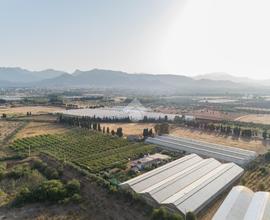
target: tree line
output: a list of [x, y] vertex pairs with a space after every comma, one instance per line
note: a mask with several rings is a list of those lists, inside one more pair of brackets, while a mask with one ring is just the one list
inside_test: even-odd
[[119, 122], [120, 123], [124, 123], [131, 122], [130, 118], [128, 117], [119, 118], [115, 117], [104, 117], [102, 118], [94, 116], [93, 117], [87, 116], [82, 116], [78, 117], [74, 116], [68, 116], [61, 114], [59, 114], [58, 117], [58, 121], [63, 122], [70, 122], [75, 121], [83, 123], [96, 122], [113, 123], [113, 122], [115, 123]]
[[265, 140], [269, 138], [270, 138], [270, 133], [265, 129], [262, 130], [264, 131], [260, 131], [260, 129], [256, 127], [249, 127], [244, 124], [224, 122], [217, 123], [202, 121], [195, 120], [189, 121], [187, 121], [182, 118], [177, 117], [179, 118], [175, 118], [174, 123], [176, 124], [183, 125], [187, 127], [194, 128], [205, 131], [213, 132], [218, 133], [224, 135], [233, 136], [238, 138], [241, 137], [245, 138], [260, 137], [260, 136]]
[[97, 118], [87, 117], [74, 117], [59, 115], [58, 120], [59, 123], [65, 124], [70, 126], [83, 128], [85, 129], [92, 130], [104, 133], [113, 135], [114, 136], [122, 137], [123, 135], [123, 129], [120, 127], [116, 129], [116, 132], [114, 129], [110, 130], [110, 129], [111, 128], [103, 126], [102, 128], [100, 121], [95, 119]]

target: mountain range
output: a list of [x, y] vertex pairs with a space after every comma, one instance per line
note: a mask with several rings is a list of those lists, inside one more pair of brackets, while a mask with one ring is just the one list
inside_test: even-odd
[[159, 74], [130, 74], [125, 72], [99, 69], [95, 69], [87, 71], [83, 71], [77, 70], [71, 74], [61, 71], [50, 69], [39, 71], [31, 71], [16, 67], [16, 68], [6, 67], [8, 68], [0, 68], [0, 87], [22, 87], [55, 88], [85, 88], [108, 89], [121, 89], [139, 91], [143, 91], [179, 93], [190, 93], [194, 94], [203, 93], [224, 93], [245, 92], [267, 91], [269, 90], [265, 83], [263, 87], [262, 84], [258, 85], [247, 78], [242, 78], [236, 77], [223, 73], [201, 75], [193, 78], [181, 75]]
[[202, 79], [206, 79], [218, 81], [223, 80], [249, 85], [255, 85], [253, 86], [259, 85], [270, 86], [270, 79], [268, 80], [257, 80], [251, 79], [247, 77], [240, 77], [234, 76], [230, 74], [221, 72], [218, 72], [214, 73], [209, 73], [201, 75], [198, 75], [193, 78], [198, 80]]

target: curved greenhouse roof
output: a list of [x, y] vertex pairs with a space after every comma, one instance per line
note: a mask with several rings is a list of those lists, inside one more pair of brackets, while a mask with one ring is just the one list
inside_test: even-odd
[[255, 193], [248, 188], [243, 186], [235, 186], [231, 191], [222, 204], [215, 215], [212, 220], [270, 220], [270, 192], [257, 192]]
[[163, 204], [169, 209], [175, 211], [179, 211], [184, 214], [189, 211], [195, 212], [196, 213], [200, 211], [224, 190], [240, 177], [243, 173], [243, 169], [233, 163], [222, 164], [218, 161], [212, 158], [208, 159], [204, 159], [195, 154], [191, 154], [144, 174], [121, 184], [122, 188], [134, 191], [140, 194], [151, 204]]
[[212, 157], [219, 160], [223, 161], [232, 162], [236, 163], [240, 165], [244, 165], [255, 159], [258, 156], [255, 152], [232, 147], [204, 142], [186, 138], [165, 135], [163, 136], [157, 136], [153, 138], [149, 137], [146, 141], [148, 143], [155, 144], [167, 149], [175, 151], [184, 151], [190, 153], [195, 153], [203, 156]]

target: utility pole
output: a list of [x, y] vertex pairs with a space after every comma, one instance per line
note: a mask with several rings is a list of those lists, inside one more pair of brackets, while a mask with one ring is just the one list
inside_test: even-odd
[[29, 144], [28, 149], [28, 153], [30, 158], [31, 152], [31, 148]]

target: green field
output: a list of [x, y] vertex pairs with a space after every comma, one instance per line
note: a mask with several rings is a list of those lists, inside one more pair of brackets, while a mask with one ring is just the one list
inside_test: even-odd
[[92, 131], [76, 130], [65, 134], [49, 135], [44, 135], [26, 138], [15, 140], [11, 146], [11, 148], [19, 153], [28, 153], [30, 147], [31, 152], [40, 152], [45, 153], [63, 161], [70, 162], [93, 173], [97, 173], [101, 171], [117, 167], [125, 168], [129, 159], [134, 159], [139, 157], [146, 153], [150, 153], [154, 150], [152, 146], [141, 143], [131, 143], [124, 139]]

